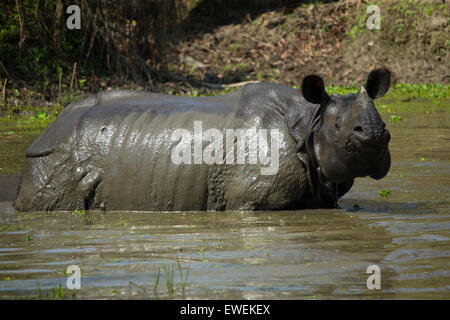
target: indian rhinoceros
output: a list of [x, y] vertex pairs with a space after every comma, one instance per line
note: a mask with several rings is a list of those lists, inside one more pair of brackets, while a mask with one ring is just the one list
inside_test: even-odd
[[[98, 94], [68, 105], [34, 142], [27, 152], [15, 208], [24, 211], [74, 210], [76, 209], [146, 211], [214, 210], [276, 210], [315, 207], [335, 207], [340, 197], [349, 191], [356, 177], [370, 177], [381, 180], [390, 169], [390, 154], [388, 148], [390, 134], [375, 107], [374, 100], [387, 92], [390, 85], [390, 72], [385, 69], [376, 69], [370, 73], [366, 82], [356, 94], [328, 96], [321, 77], [312, 74], [303, 79], [301, 90], [270, 83], [247, 84], [241, 90], [215, 97], [184, 97], [136, 91], [111, 91]], [[247, 132], [248, 144], [242, 143], [236, 132]]]

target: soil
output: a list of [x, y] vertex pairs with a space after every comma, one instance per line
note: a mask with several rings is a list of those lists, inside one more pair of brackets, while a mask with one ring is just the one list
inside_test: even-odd
[[210, 32], [198, 35], [189, 35], [175, 46], [169, 56], [168, 62], [169, 71], [213, 83], [229, 83], [250, 80], [273, 81], [289, 85], [300, 85], [302, 79], [306, 74], [317, 73], [324, 77], [327, 84], [340, 85], [358, 85], [374, 67], [384, 66], [390, 68], [396, 76], [396, 81], [404, 83], [450, 83], [450, 17], [449, 6], [439, 1], [380, 1], [381, 30], [369, 30], [365, 23], [370, 15], [366, 13], [367, 5], [361, 1], [340, 1], [336, 3], [302, 5], [288, 13], [277, 11], [263, 13], [254, 20], [249, 17], [241, 23], [221, 26]]
[[343, 65], [352, 66], [354, 76], [369, 66], [376, 65], [384, 65], [390, 68], [396, 75], [398, 82], [405, 83], [450, 83], [450, 6], [442, 1], [416, 1], [416, 5], [411, 5], [402, 1], [383, 1], [380, 6], [382, 17], [380, 30], [368, 30], [360, 34], [353, 39], [349, 38], [340, 53], [343, 57]]

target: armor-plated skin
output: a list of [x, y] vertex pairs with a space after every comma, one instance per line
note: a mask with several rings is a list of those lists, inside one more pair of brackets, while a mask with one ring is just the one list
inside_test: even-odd
[[[367, 82], [358, 94], [328, 97], [319, 76], [307, 76], [303, 82], [302, 91], [279, 85], [266, 83], [248, 84], [243, 89], [223, 96], [190, 98], [130, 91], [114, 91], [97, 94], [67, 106], [58, 117], [31, 146], [27, 153], [15, 206], [17, 210], [28, 211], [69, 210], [82, 209], [145, 211], [220, 210], [275, 210], [311, 207], [334, 207], [340, 197], [351, 188], [355, 177], [369, 175], [378, 180], [388, 173], [390, 162], [388, 144], [390, 136], [373, 104], [373, 99], [384, 94], [389, 88], [389, 72], [380, 68], [371, 73]], [[175, 129], [193, 130], [194, 121], [201, 121], [204, 130], [215, 128], [223, 132], [227, 129], [257, 129], [276, 130], [280, 133], [279, 146], [279, 169], [274, 175], [261, 175], [262, 164], [175, 164], [171, 156], [172, 150], [180, 142], [171, 138]]]

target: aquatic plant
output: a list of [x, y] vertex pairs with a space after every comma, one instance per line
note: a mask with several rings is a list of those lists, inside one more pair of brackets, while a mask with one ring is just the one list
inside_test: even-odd
[[189, 273], [189, 267], [187, 270], [185, 276], [183, 276], [183, 274], [180, 261], [178, 255], [176, 259], [177, 263], [178, 269], [180, 277], [180, 282], [182, 293], [184, 296], [185, 288], [187, 281]]
[[51, 291], [52, 295], [52, 299], [57, 300], [63, 300], [65, 298], [64, 293], [64, 289], [61, 284], [61, 282], [59, 282], [59, 286], [57, 288], [53, 288]]
[[393, 122], [398, 122], [403, 120], [402, 117], [395, 115], [391, 115], [390, 121], [391, 120]]
[[166, 280], [166, 284], [168, 292], [169, 297], [171, 297], [173, 295], [174, 291], [173, 279], [174, 269], [173, 265], [168, 265], [170, 266], [164, 265], [163, 264], [164, 273], [165, 271]]
[[157, 297], [157, 288], [159, 283], [161, 271], [161, 264], [158, 269], [158, 272], [156, 277], [153, 282], [153, 291], [156, 299]]
[[87, 213], [83, 210], [74, 210], [73, 212], [72, 210], [72, 215], [83, 216], [87, 215], [85, 214]]
[[[161, 270], [163, 270], [165, 275], [166, 280], [167, 294], [169, 298], [172, 298], [177, 291], [174, 280], [175, 268], [173, 264], [165, 265], [167, 264], [160, 264], [158, 267], [156, 276], [153, 280], [153, 292], [155, 299], [159, 299], [158, 287], [160, 282], [161, 276]], [[181, 294], [184, 297], [186, 287], [189, 273], [189, 267], [184, 274], [179, 257], [177, 255], [176, 259], [177, 263], [177, 268], [180, 279], [179, 281]], [[149, 290], [145, 287], [129, 280], [129, 298], [131, 298], [132, 287], [135, 287], [141, 290], [145, 297], [147, 296]]]

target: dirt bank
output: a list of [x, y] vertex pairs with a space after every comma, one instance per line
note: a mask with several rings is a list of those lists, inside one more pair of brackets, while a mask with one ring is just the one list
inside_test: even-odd
[[253, 20], [249, 17], [243, 23], [221, 26], [209, 32], [198, 35], [189, 35], [174, 47], [168, 59], [168, 71], [212, 83], [229, 83], [250, 80], [274, 81], [290, 85], [298, 85], [303, 76], [312, 72], [320, 74], [326, 78], [327, 82], [336, 85], [347, 85], [360, 82], [371, 68], [379, 66], [388, 66], [396, 75], [398, 82], [413, 83], [450, 82], [450, 65], [449, 56], [450, 45], [449, 6], [439, 1], [381, 1], [381, 30], [369, 30], [366, 25], [368, 4], [363, 1], [339, 1], [339, 2], [316, 5], [310, 4], [298, 7], [287, 13], [281, 11], [265, 12]]

